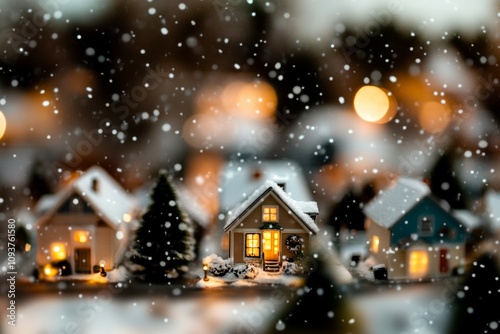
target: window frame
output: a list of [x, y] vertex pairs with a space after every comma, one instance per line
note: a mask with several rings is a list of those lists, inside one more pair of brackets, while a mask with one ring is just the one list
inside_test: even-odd
[[[279, 222], [279, 207], [276, 205], [263, 205], [262, 208], [262, 222]], [[271, 210], [273, 210], [271, 209], [275, 209], [275, 213], [271, 212], [272, 211], [266, 212], [266, 210]], [[275, 218], [273, 221], [272, 217], [274, 214]], [[266, 218], [267, 215], [267, 220]]]
[[424, 236], [432, 236], [434, 232], [435, 228], [435, 222], [432, 216], [422, 216], [419, 221], [419, 225], [418, 227], [419, 231], [419, 235]]
[[[262, 244], [261, 239], [262, 237], [260, 233], [256, 232], [247, 232], [249, 233], [244, 233], [244, 257], [247, 258], [260, 258], [261, 256], [261, 252]], [[257, 242], [257, 246], [249, 245], [249, 241]], [[247, 255], [249, 254], [249, 250], [253, 250], [251, 253], [255, 255]], [[251, 238], [248, 237], [251, 236]]]

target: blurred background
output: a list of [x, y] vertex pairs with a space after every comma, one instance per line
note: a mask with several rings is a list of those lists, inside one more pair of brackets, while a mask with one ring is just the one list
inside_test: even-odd
[[[217, 196], [207, 196], [202, 187], [218, 183], [220, 168], [229, 161], [290, 160], [302, 166], [315, 199], [327, 208], [339, 201], [345, 193], [402, 174], [428, 178], [439, 195], [455, 207], [471, 207], [486, 187], [498, 185], [498, 137], [500, 8], [496, 1], [422, 1], [417, 4], [396, 0], [360, 1], [254, 1], [232, 0], [189, 1], [98, 1], [43, 0], [37, 1], [2, 1], [0, 13], [0, 134], [0, 212], [10, 216], [29, 208], [45, 193], [53, 192], [77, 172], [99, 163], [130, 191], [146, 183], [159, 168], [168, 168], [202, 203], [210, 214], [217, 212]], [[368, 85], [381, 89], [365, 99], [369, 105], [379, 103], [378, 92], [391, 102], [387, 116], [363, 117], [363, 111], [354, 110], [354, 98], [359, 89]]]
[[215, 223], [218, 219], [221, 172], [230, 163], [283, 161], [300, 166], [312, 195], [320, 207], [319, 225], [334, 224], [331, 217], [350, 216], [349, 227], [363, 229], [358, 206], [349, 210], [349, 203], [365, 202], [397, 175], [425, 177], [434, 193], [452, 208], [478, 211], [483, 194], [489, 189], [499, 190], [500, 98], [500, 5], [497, 1], [433, 0], [410, 2], [399, 0], [298, 0], [276, 1], [246, 0], [201, 0], [169, 1], [140, 0], [78, 1], [66, 0], [0, 1], [0, 222], [14, 217], [21, 223], [43, 194], [54, 193], [81, 172], [96, 164], [105, 169], [132, 193], [150, 183], [160, 168], [166, 168]]

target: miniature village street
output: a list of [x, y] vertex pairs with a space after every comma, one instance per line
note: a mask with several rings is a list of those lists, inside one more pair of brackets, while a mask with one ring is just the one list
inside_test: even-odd
[[85, 0], [0, 0], [0, 334], [500, 334], [500, 57], [500, 1], [453, 0], [274, 0]]
[[[150, 286], [136, 282], [122, 287], [111, 284], [88, 284], [84, 282], [50, 282], [20, 285], [18, 299], [19, 314], [18, 327], [25, 333], [45, 332], [52, 333], [64, 333], [70, 327], [88, 334], [108, 328], [116, 332], [144, 329], [151, 333], [175, 332], [180, 334], [189, 333], [264, 333], [269, 331], [277, 314], [301, 293], [305, 293], [302, 286], [293, 288], [277, 285], [259, 285], [249, 289], [243, 287], [197, 288], [194, 280], [184, 284]], [[359, 282], [343, 286], [340, 290], [344, 297], [353, 301], [353, 306], [359, 313], [355, 321], [370, 325], [365, 334], [407, 333], [443, 333], [449, 314], [447, 304], [453, 300], [455, 291], [460, 283], [457, 278], [416, 284], [387, 284]], [[36, 329], [25, 319], [36, 319]], [[188, 318], [194, 316], [198, 319], [189, 323]]]

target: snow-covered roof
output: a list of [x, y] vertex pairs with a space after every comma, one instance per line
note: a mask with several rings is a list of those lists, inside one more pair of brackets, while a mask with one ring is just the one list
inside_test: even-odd
[[395, 223], [407, 213], [421, 200], [430, 194], [430, 190], [426, 183], [420, 180], [406, 177], [400, 177], [392, 184], [387, 188], [380, 191], [378, 195], [367, 204], [363, 210], [366, 216], [372, 220], [384, 226], [389, 227]]
[[274, 192], [278, 197], [301, 221], [312, 233], [317, 234], [319, 229], [312, 218], [308, 214], [317, 215], [319, 212], [317, 203], [313, 201], [297, 201], [291, 198], [277, 183], [272, 180], [266, 180], [258, 189], [254, 191], [252, 195], [250, 196], [233, 210], [228, 213], [228, 217], [223, 231], [229, 230], [234, 223], [245, 213], [247, 209], [253, 206], [261, 198], [270, 191]]
[[272, 180], [277, 183], [284, 183], [287, 194], [297, 200], [304, 201], [312, 201], [312, 196], [300, 166], [294, 161], [265, 160], [259, 161], [244, 162], [234, 161], [228, 162], [221, 172], [220, 179], [220, 211], [225, 212], [231, 209], [250, 195], [261, 186], [262, 182], [266, 180]]
[[74, 194], [78, 195], [87, 201], [87, 202], [103, 220], [114, 227], [118, 227], [123, 221], [124, 214], [129, 214], [133, 216], [137, 207], [134, 198], [125, 191], [120, 184], [109, 175], [105, 170], [98, 166], [93, 166], [59, 192], [53, 195], [47, 195], [41, 198], [36, 207], [36, 212], [42, 215], [38, 223], [42, 223], [49, 219], [66, 200]]
[[459, 209], [461, 210], [453, 210], [453, 215], [459, 222], [463, 224], [465, 228], [469, 230], [469, 231], [475, 228], [480, 227], [482, 223], [481, 218], [468, 210], [464, 209]]
[[493, 228], [500, 228], [500, 192], [494, 191], [492, 190], [488, 190], [485, 195], [485, 212], [487, 220], [490, 222]]

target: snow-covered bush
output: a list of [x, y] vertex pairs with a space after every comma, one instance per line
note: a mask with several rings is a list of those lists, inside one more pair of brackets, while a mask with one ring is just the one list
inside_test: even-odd
[[258, 275], [259, 271], [257, 267], [254, 266], [256, 265], [250, 264], [242, 264], [234, 267], [228, 272], [232, 273], [236, 278], [247, 278], [252, 279], [256, 277]]
[[215, 254], [211, 254], [203, 259], [203, 263], [207, 265], [209, 273], [213, 275], [214, 276], [220, 277], [225, 275], [230, 271], [232, 267], [230, 259], [224, 259], [219, 256]]
[[259, 268], [252, 264], [248, 264], [247, 267], [246, 273], [246, 277], [245, 278], [253, 279], [254, 278], [259, 274]]
[[304, 273], [304, 269], [301, 263], [299, 262], [292, 262], [284, 261], [282, 265], [282, 273], [286, 275], [300, 275]]
[[217, 277], [221, 277], [229, 274], [233, 275], [237, 278], [254, 278], [258, 275], [259, 271], [255, 265], [251, 264], [244, 264], [233, 266], [231, 263], [230, 259], [224, 259], [219, 256], [215, 254], [211, 254], [203, 259], [203, 263], [208, 266], [208, 272], [212, 275]]

